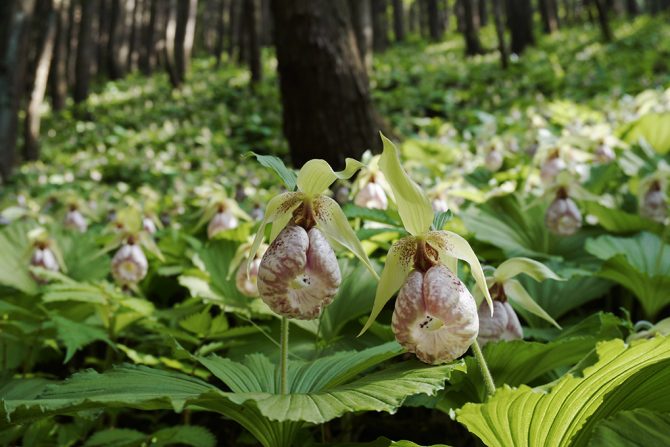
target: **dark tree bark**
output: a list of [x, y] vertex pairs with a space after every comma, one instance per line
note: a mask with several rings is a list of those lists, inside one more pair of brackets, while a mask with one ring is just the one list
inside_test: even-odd
[[626, 0], [626, 9], [627, 15], [631, 18], [637, 16], [639, 13], [639, 8], [636, 0]]
[[236, 54], [239, 47], [239, 29], [241, 25], [241, 0], [230, 0], [229, 11], [228, 41], [227, 53], [230, 61], [237, 59]]
[[604, 0], [593, 0], [597, 10], [598, 14], [598, 19], [603, 39], [606, 42], [611, 42], [613, 39], [613, 37], [608, 17], [608, 11], [606, 6]]
[[450, 12], [449, 0], [443, 0], [442, 5], [440, 9], [440, 19], [443, 32], [445, 32], [449, 30]]
[[372, 8], [373, 43], [373, 49], [377, 52], [384, 52], [388, 47], [389, 42], [388, 35], [388, 18], [387, 14], [388, 4], [388, 0], [371, 0]]
[[68, 35], [67, 33], [68, 46], [66, 54], [67, 78], [68, 88], [71, 89], [74, 87], [75, 79], [76, 57], [78, 41], [78, 36], [79, 24], [81, 16], [81, 5], [79, 0], [71, 0], [68, 18]]
[[190, 65], [190, 59], [193, 45], [195, 30], [195, 22], [197, 10], [197, 0], [172, 0], [170, 6], [170, 13], [167, 27], [166, 28], [166, 43], [168, 70], [169, 77], [173, 87], [178, 87], [184, 82], [186, 74]]
[[463, 32], [465, 40], [465, 49], [466, 55], [470, 56], [483, 53], [483, 51], [479, 37], [479, 23], [478, 10], [476, 7], [475, 0], [461, 0], [463, 8], [463, 20], [464, 30]]
[[535, 43], [532, 18], [533, 10], [530, 0], [507, 0], [507, 22], [511, 35], [511, 51], [516, 54], [521, 54], [527, 46], [534, 45]]
[[464, 2], [467, 0], [456, 0], [454, 4], [454, 14], [456, 18], [457, 27], [456, 31], [460, 33], [465, 33], [465, 23]]
[[99, 73], [109, 73], [108, 60], [107, 52], [109, 45], [110, 19], [111, 11], [111, 5], [110, 0], [100, 0], [97, 27], [98, 29], [96, 42], [97, 46], [96, 52], [97, 64]]
[[239, 25], [236, 30], [237, 34], [236, 40], [238, 45], [236, 63], [243, 64], [247, 62], [249, 57], [248, 53], [249, 49], [249, 34], [247, 33], [245, 17], [245, 4], [247, 0], [241, 0], [239, 16]]
[[410, 5], [408, 13], [409, 25], [409, 33], [415, 33], [420, 32], [420, 24], [419, 9], [418, 2], [415, 2]]
[[78, 39], [76, 67], [75, 73], [74, 102], [79, 103], [85, 101], [88, 96], [91, 74], [91, 64], [93, 48], [91, 31], [97, 8], [97, 0], [82, 0], [82, 13], [79, 30]]
[[0, 3], [0, 178], [3, 182], [7, 182], [13, 170], [16, 158], [16, 151], [18, 116], [22, 93], [24, 93], [26, 73], [26, 57], [31, 18], [34, 8], [34, 1], [28, 0], [5, 0]]
[[507, 69], [509, 64], [509, 55], [505, 39], [505, 32], [503, 18], [503, 7], [502, 0], [493, 0], [493, 13], [499, 53], [500, 53], [501, 65], [503, 69]]
[[273, 39], [274, 30], [273, 32], [274, 25], [272, 19], [272, 15], [270, 5], [270, 0], [261, 0], [260, 3], [261, 12], [260, 19], [260, 32], [261, 46], [271, 46], [274, 44]]
[[373, 44], [372, 9], [370, 0], [349, 0], [350, 13], [352, 26], [355, 34], [357, 48], [361, 59], [365, 67], [369, 72], [372, 68]]
[[259, 27], [260, 23], [260, 4], [259, 0], [245, 0], [243, 10], [243, 14], [245, 22], [245, 29], [247, 33], [248, 44], [247, 61], [251, 74], [251, 83], [256, 84], [261, 80], [262, 76], [260, 37]]
[[58, 16], [61, 8], [61, 2], [57, 0], [52, 5], [48, 13], [37, 59], [35, 73], [24, 120], [24, 146], [23, 150], [24, 158], [28, 160], [37, 160], [39, 157], [39, 140], [40, 122], [41, 118], [40, 111], [44, 98], [46, 90], [56, 37]]
[[140, 41], [140, 25], [142, 21], [143, 0], [135, 0], [135, 4], [131, 13], [129, 33], [129, 45], [128, 56], [126, 64], [130, 72], [138, 68]]
[[222, 54], [224, 50], [224, 40], [225, 32], [231, 24], [226, 25], [226, 13], [229, 9], [227, 0], [219, 0], [217, 15], [216, 38], [215, 48], [216, 66], [220, 66]]
[[438, 0], [426, 0], [426, 8], [428, 16], [428, 21], [429, 35], [431, 40], [436, 41], [441, 40], [442, 36], [442, 30], [440, 20], [438, 4]]
[[487, 25], [488, 23], [488, 9], [487, 4], [488, 0], [478, 0], [478, 11], [480, 26], [483, 27]]
[[275, 36], [283, 111], [283, 123], [284, 133], [289, 142], [291, 155], [294, 164], [297, 168], [312, 158], [323, 158], [337, 169], [342, 168], [346, 157], [360, 158], [363, 151], [368, 148], [379, 149], [378, 122], [371, 100], [367, 75], [356, 48], [354, 33], [350, 23], [346, 0], [272, 0], [272, 8], [275, 27]]
[[126, 60], [121, 53], [125, 53], [121, 49], [125, 43], [125, 31], [124, 27], [125, 21], [125, 6], [123, 0], [111, 0], [108, 45], [107, 52], [107, 64], [108, 76], [113, 80], [121, 78], [125, 73], [125, 68], [122, 61]]
[[402, 0], [393, 0], [393, 23], [395, 42], [405, 41], [404, 16], [404, 9]]
[[160, 0], [149, 0], [144, 3], [146, 3], [142, 21], [143, 23], [139, 64], [140, 70], [146, 75], [151, 74], [157, 61], [155, 56], [156, 52], [155, 31], [158, 18], [158, 4]]
[[542, 19], [543, 29], [545, 33], [550, 34], [558, 30], [558, 20], [557, 15], [556, 0], [538, 0], [538, 5], [540, 13]]
[[54, 111], [59, 111], [64, 108], [67, 95], [67, 69], [66, 56], [68, 44], [67, 38], [68, 18], [68, 12], [70, 8], [70, 0], [62, 0], [57, 17], [56, 35], [51, 65], [49, 72], [49, 89], [51, 100], [51, 106]]

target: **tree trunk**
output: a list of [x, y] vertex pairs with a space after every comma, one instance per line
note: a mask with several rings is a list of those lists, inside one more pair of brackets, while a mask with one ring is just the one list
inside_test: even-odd
[[555, 0], [538, 0], [538, 5], [540, 13], [542, 19], [543, 29], [545, 33], [550, 34], [558, 30], [558, 22], [556, 14]]
[[82, 14], [79, 28], [75, 76], [74, 99], [75, 103], [81, 103], [88, 97], [91, 74], [91, 62], [93, 49], [91, 32], [93, 22], [96, 12], [97, 0], [82, 0]]
[[483, 51], [479, 37], [479, 25], [478, 8], [476, 7], [475, 0], [461, 0], [463, 8], [463, 18], [465, 45], [466, 55], [470, 56], [483, 53]]
[[372, 71], [373, 41], [372, 12], [370, 0], [349, 0], [350, 13], [352, 26], [355, 34], [356, 43], [360, 58], [363, 62], [365, 67], [368, 72]]
[[249, 57], [248, 55], [249, 45], [249, 36], [246, 30], [246, 23], [244, 13], [246, 0], [241, 0], [241, 3], [239, 7], [240, 11], [238, 14], [239, 25], [236, 30], [237, 34], [236, 41], [238, 46], [237, 51], [237, 55], [236, 62], [240, 64], [246, 63]]
[[107, 51], [109, 47], [110, 17], [111, 13], [111, 5], [109, 0], [100, 0], [97, 25], [98, 33], [96, 41], [97, 45], [96, 54], [97, 64], [99, 73], [109, 73], [109, 67], [107, 66], [109, 59], [107, 55]]
[[493, 0], [493, 11], [495, 27], [502, 68], [507, 70], [509, 63], [509, 56], [505, 40], [505, 33], [503, 19], [503, 7], [502, 0]]
[[46, 90], [56, 37], [57, 26], [57, 22], [61, 6], [60, 1], [56, 0], [53, 4], [47, 18], [46, 25], [36, 66], [35, 74], [24, 121], [24, 157], [28, 160], [37, 160], [39, 157], [39, 141], [40, 121], [41, 117], [40, 113]]
[[456, 0], [454, 4], [454, 14], [456, 18], [456, 22], [457, 26], [456, 31], [460, 33], [465, 33], [465, 23], [464, 4], [466, 0]]
[[626, 9], [627, 15], [631, 18], [637, 16], [639, 13], [639, 8], [636, 0], [626, 0]]
[[488, 12], [487, 1], [489, 0], [478, 0], [478, 8], [479, 22], [481, 27], [487, 26], [488, 22]]
[[438, 0], [426, 0], [426, 6], [428, 17], [428, 21], [429, 35], [431, 40], [436, 41], [441, 40], [442, 36], [442, 32], [440, 23], [440, 19], [438, 5]]
[[419, 7], [417, 2], [415, 2], [410, 5], [408, 13], [409, 25], [409, 33], [415, 33], [420, 32], [420, 26]]
[[283, 111], [283, 129], [290, 146], [290, 150], [294, 166], [299, 167], [312, 158], [323, 158], [336, 169], [342, 168], [346, 157], [359, 158], [367, 148], [379, 149], [378, 123], [371, 99], [367, 75], [356, 48], [355, 40], [349, 18], [346, 0], [272, 0], [272, 8], [275, 27], [275, 36]]
[[124, 59], [121, 54], [125, 39], [124, 38], [125, 31], [124, 27], [125, 21], [125, 6], [123, 0], [111, 0], [109, 30], [107, 54], [107, 68], [110, 79], [115, 80], [124, 76], [125, 72], [125, 68], [123, 63]]
[[372, 15], [373, 37], [373, 49], [377, 52], [384, 52], [388, 47], [388, 19], [387, 12], [388, 4], [387, 0], [372, 0]]
[[232, 61], [236, 59], [236, 53], [239, 47], [238, 43], [240, 22], [241, 22], [240, 18], [241, 6], [240, 0], [230, 0], [229, 11], [229, 24], [227, 34], [228, 32], [228, 43], [227, 52], [230, 60]]
[[260, 19], [260, 38], [261, 46], [270, 46], [274, 45], [273, 38], [274, 31], [273, 30], [274, 25], [272, 21], [272, 17], [270, 5], [270, 0], [261, 0], [260, 5], [261, 10]]
[[129, 31], [129, 47], [128, 56], [126, 64], [130, 72], [138, 68], [140, 41], [140, 25], [142, 21], [143, 0], [135, 0], [135, 4], [131, 13], [131, 17]]
[[[228, 7], [227, 0], [219, 0], [218, 11], [217, 16], [216, 35], [215, 52], [216, 62], [216, 66], [220, 67], [221, 57], [224, 50], [224, 39], [226, 28], [226, 11], [229, 10]], [[228, 23], [228, 28], [230, 25]]]
[[508, 25], [511, 35], [511, 51], [516, 54], [521, 54], [527, 46], [534, 45], [535, 41], [533, 31], [533, 25], [532, 18], [533, 10], [530, 0], [506, 0]]
[[140, 69], [146, 76], [151, 74], [156, 63], [155, 53], [156, 49], [155, 44], [155, 34], [158, 12], [158, 2], [161, 0], [147, 0], [143, 16], [143, 21], [139, 66]]
[[393, 14], [394, 36], [396, 42], [405, 41], [404, 18], [403, 0], [393, 0]]
[[166, 46], [169, 78], [173, 87], [178, 87], [184, 82], [186, 74], [189, 68], [195, 30], [195, 23], [197, 8], [197, 0], [172, 0], [170, 3], [170, 11], [168, 23], [166, 30]]
[[3, 182], [7, 182], [13, 170], [16, 158], [16, 150], [18, 119], [18, 113], [25, 84], [26, 55], [31, 18], [35, 2], [30, 0], [5, 0], [0, 3], [0, 178]]
[[51, 106], [54, 111], [59, 111], [64, 108], [67, 95], [67, 71], [66, 56], [68, 43], [67, 41], [68, 13], [70, 6], [70, 0], [62, 0], [57, 17], [56, 35], [51, 65], [49, 72], [49, 88], [51, 100]]
[[71, 89], [74, 87], [75, 79], [76, 57], [78, 42], [78, 32], [81, 15], [81, 5], [79, 0], [71, 0], [68, 19], [68, 27], [66, 60], [67, 70], [67, 74], [66, 79], [68, 84], [68, 88]]
[[450, 10], [449, 0], [443, 0], [442, 3], [440, 18], [443, 31], [444, 32], [448, 31], [449, 29], [450, 13], [449, 14]]
[[251, 83], [254, 84], [258, 83], [262, 77], [261, 51], [260, 44], [260, 34], [259, 30], [260, 20], [260, 5], [259, 0], [245, 0], [243, 8], [244, 12], [245, 28], [247, 33], [248, 43], [247, 60], [249, 68], [251, 72]]
[[598, 19], [601, 30], [602, 37], [605, 42], [611, 42], [613, 39], [613, 37], [608, 18], [608, 13], [607, 8], [603, 0], [593, 0], [595, 4], [598, 14]]

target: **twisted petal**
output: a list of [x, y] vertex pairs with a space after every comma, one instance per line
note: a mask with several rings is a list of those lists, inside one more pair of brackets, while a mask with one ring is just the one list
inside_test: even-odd
[[325, 236], [346, 248], [362, 261], [375, 278], [379, 278], [367, 256], [365, 251], [343, 212], [335, 200], [323, 195], [319, 195], [313, 201], [313, 206], [314, 216], [318, 228], [322, 231]]
[[[251, 247], [246, 264], [246, 271], [248, 272], [251, 264], [263, 240], [264, 236], [265, 228], [267, 224], [275, 222], [273, 226], [273, 233], [277, 234], [289, 220], [294, 209], [298, 207], [301, 202], [304, 198], [304, 194], [296, 192], [286, 192], [272, 198], [268, 204], [266, 210], [265, 215], [259, 226]], [[275, 227], [279, 227], [279, 222], [284, 225], [275, 232]]]
[[387, 255], [386, 260], [377, 289], [371, 313], [361, 333], [364, 333], [373, 323], [385, 305], [391, 298], [396, 291], [402, 286], [412, 269], [417, 244], [415, 237], [409, 236], [397, 241], [393, 244]]
[[479, 324], [476, 305], [474, 299], [462, 282], [449, 269], [442, 265], [436, 265], [423, 274], [418, 271], [412, 271], [397, 297], [393, 318], [392, 328], [398, 342], [424, 362], [434, 364], [452, 361], [464, 354], [477, 337]]
[[531, 297], [519, 281], [511, 278], [503, 283], [504, 292], [509, 299], [529, 312], [547, 321], [555, 326], [559, 329], [562, 327]]
[[308, 233], [300, 226], [290, 225], [283, 229], [267, 250], [259, 266], [257, 287], [262, 299], [274, 312], [287, 317], [302, 319], [313, 319], [318, 317], [324, 307], [331, 302], [341, 282], [341, 275], [335, 254], [325, 238], [317, 228], [312, 228]]
[[521, 257], [517, 257], [506, 260], [499, 265], [495, 272], [494, 277], [497, 282], [503, 282], [516, 276], [522, 273], [529, 275], [536, 281], [542, 281], [546, 279], [561, 280], [563, 279], [546, 266], [539, 262], [529, 258]]
[[472, 275], [475, 279], [476, 283], [486, 300], [492, 313], [493, 313], [493, 306], [487, 285], [486, 279], [480, 263], [476, 255], [467, 241], [459, 235], [452, 232], [442, 230], [428, 232], [424, 239], [439, 252], [441, 262], [449, 258], [455, 258], [463, 260], [469, 264]]

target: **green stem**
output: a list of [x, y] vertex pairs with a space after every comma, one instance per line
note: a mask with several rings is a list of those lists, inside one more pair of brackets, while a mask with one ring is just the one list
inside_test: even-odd
[[472, 346], [472, 348], [480, 368], [489, 395], [493, 395], [496, 390], [493, 378], [488, 368], [487, 364], [477, 340], [476, 339]]
[[287, 394], [288, 390], [288, 360], [289, 348], [289, 321], [287, 317], [282, 317], [281, 322], [280, 351], [280, 394]]

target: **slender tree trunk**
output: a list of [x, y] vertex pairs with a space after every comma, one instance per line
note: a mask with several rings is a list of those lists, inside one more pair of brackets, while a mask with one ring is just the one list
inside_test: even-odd
[[429, 35], [431, 40], [436, 41], [441, 40], [442, 36], [442, 31], [440, 23], [439, 9], [437, 0], [426, 0], [426, 5], [428, 17], [428, 21]]
[[56, 37], [58, 16], [59, 16], [61, 5], [59, 0], [56, 0], [53, 4], [46, 21], [46, 27], [41, 44], [41, 48], [38, 58], [32, 87], [24, 121], [24, 157], [28, 160], [37, 160], [39, 157], [39, 137], [41, 114], [40, 114], [46, 90]]
[[122, 0], [111, 0], [108, 45], [107, 52], [107, 68], [110, 79], [115, 80], [121, 78], [125, 73], [124, 67], [121, 61], [123, 60], [121, 47], [124, 45], [124, 40], [125, 29], [124, 31], [125, 18], [124, 14], [125, 10], [125, 6]]
[[373, 54], [373, 37], [372, 14], [372, 8], [370, 0], [349, 0], [350, 13], [352, 26], [355, 34], [357, 49], [367, 71], [369, 72], [372, 70]]
[[454, 14], [456, 17], [457, 27], [456, 31], [460, 33], [465, 33], [465, 21], [464, 4], [466, 0], [456, 0], [454, 4]]
[[140, 69], [146, 76], [151, 74], [156, 63], [156, 59], [154, 54], [156, 50], [155, 41], [155, 33], [158, 16], [158, 2], [161, 0], [148, 0], [146, 3], [142, 21], [143, 23], [139, 64]]
[[272, 15], [270, 5], [270, 0], [261, 0], [260, 4], [261, 10], [260, 28], [260, 32], [261, 46], [270, 46], [274, 45], [273, 38], [274, 30], [273, 32], [274, 25], [272, 19]]
[[496, 33], [498, 44], [498, 48], [500, 55], [501, 65], [503, 69], [507, 69], [509, 65], [509, 55], [505, 39], [505, 32], [503, 20], [503, 0], [493, 0], [493, 14]]
[[609, 23], [607, 7], [606, 6], [604, 0], [593, 0], [595, 4], [598, 14], [598, 19], [603, 39], [606, 42], [611, 42], [613, 39], [612, 31]]
[[239, 47], [238, 41], [239, 35], [241, 5], [240, 0], [230, 0], [229, 9], [228, 43], [227, 52], [230, 60], [232, 61], [236, 59], [236, 53]]
[[479, 25], [478, 8], [476, 7], [475, 0], [461, 0], [463, 7], [464, 34], [466, 55], [470, 56], [483, 53], [483, 51], [479, 37]]
[[54, 111], [59, 111], [64, 108], [67, 95], [67, 71], [66, 56], [68, 43], [67, 39], [68, 17], [68, 12], [70, 8], [70, 0], [63, 0], [60, 6], [57, 19], [56, 36], [56, 41], [54, 45], [51, 66], [49, 73], [49, 89], [51, 100], [51, 106]]
[[68, 21], [68, 46], [66, 54], [67, 75], [66, 79], [68, 84], [68, 88], [71, 89], [74, 87], [75, 79], [76, 57], [78, 42], [78, 33], [81, 16], [81, 5], [79, 0], [71, 0]]
[[88, 97], [91, 74], [91, 62], [93, 49], [91, 31], [97, 7], [97, 0], [84, 0], [82, 3], [82, 15], [79, 30], [75, 76], [74, 99], [75, 103], [81, 103]]
[[224, 40], [225, 32], [231, 24], [226, 25], [226, 11], [230, 11], [226, 0], [219, 0], [217, 19], [215, 51], [216, 62], [216, 66], [219, 67], [221, 62], [221, 57], [224, 50]]
[[254, 84], [258, 83], [262, 77], [261, 51], [260, 44], [260, 34], [259, 30], [260, 20], [260, 4], [259, 0], [245, 0], [244, 5], [244, 10], [245, 28], [248, 35], [248, 63], [251, 73], [251, 83]]
[[172, 0], [170, 6], [170, 13], [167, 27], [166, 28], [166, 43], [168, 67], [168, 74], [173, 87], [178, 87], [183, 83], [190, 64], [190, 59], [193, 46], [197, 8], [197, 0]]
[[478, 0], [478, 10], [480, 26], [483, 27], [487, 25], [488, 23], [488, 12], [487, 1], [489, 0]]
[[127, 65], [129, 72], [138, 69], [140, 41], [140, 27], [142, 20], [143, 0], [135, 0], [134, 8], [131, 12], [131, 16], [129, 34], [129, 48], [127, 61]]
[[420, 24], [419, 9], [418, 2], [415, 2], [410, 5], [408, 13], [409, 25], [409, 33], [415, 33], [420, 32]]
[[372, 0], [372, 14], [373, 36], [373, 48], [375, 52], [384, 52], [388, 47], [389, 42], [388, 37], [388, 18], [387, 14], [388, 4], [388, 0]]
[[527, 46], [534, 45], [535, 41], [533, 30], [533, 21], [532, 23], [533, 11], [530, 0], [507, 0], [507, 11], [508, 25], [511, 35], [511, 51], [516, 54], [521, 54]]
[[402, 0], [393, 0], [393, 19], [395, 42], [405, 41], [404, 16], [404, 9]]
[[109, 73], [108, 60], [107, 51], [109, 47], [109, 39], [110, 23], [111, 5], [109, 0], [100, 0], [97, 26], [98, 30], [96, 42], [97, 44], [96, 54], [98, 71], [100, 73]]
[[442, 26], [443, 32], [447, 32], [449, 29], [450, 13], [450, 9], [449, 0], [443, 0], [442, 3], [440, 18]]
[[556, 13], [557, 11], [555, 3], [555, 0], [538, 0], [538, 5], [540, 13], [542, 19], [543, 29], [545, 33], [550, 34], [558, 30], [558, 21]]
[[26, 57], [31, 18], [36, 2], [28, 0], [6, 0], [0, 3], [0, 178], [3, 182], [7, 182], [13, 170], [16, 159], [16, 151], [18, 120], [18, 113], [25, 84]]
[[354, 34], [350, 23], [346, 0], [271, 0], [275, 27], [275, 36], [283, 109], [283, 129], [289, 143], [293, 163], [297, 168], [312, 158], [323, 158], [337, 169], [342, 168], [346, 157], [359, 158], [365, 149], [379, 147], [378, 122], [371, 100], [367, 75], [356, 48]]
[[628, 17], [632, 18], [633, 17], [637, 16], [639, 13], [639, 8], [636, 0], [626, 0], [626, 10]]
[[248, 0], [241, 0], [240, 8], [240, 12], [238, 14], [239, 25], [237, 28], [237, 36], [236, 40], [238, 45], [237, 54], [237, 63], [242, 64], [247, 63], [249, 56], [248, 57], [249, 45], [249, 35], [246, 29], [246, 22], [244, 17], [245, 7], [245, 2]]

